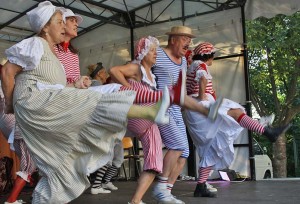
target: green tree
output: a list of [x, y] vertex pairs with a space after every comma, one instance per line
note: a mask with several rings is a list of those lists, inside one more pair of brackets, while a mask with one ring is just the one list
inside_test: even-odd
[[[261, 18], [247, 22], [247, 30], [248, 52], [249, 62], [250, 84], [250, 93], [253, 104], [260, 116], [267, 115], [273, 112], [276, 114], [275, 126], [281, 125], [285, 125], [292, 122], [300, 112], [300, 23], [300, 13], [298, 12], [291, 16], [278, 15], [271, 19]], [[287, 157], [286, 144], [292, 139], [289, 135], [294, 130], [290, 130], [287, 135], [281, 135], [277, 142], [273, 144], [273, 151], [272, 158], [274, 173], [274, 177], [287, 177]]]

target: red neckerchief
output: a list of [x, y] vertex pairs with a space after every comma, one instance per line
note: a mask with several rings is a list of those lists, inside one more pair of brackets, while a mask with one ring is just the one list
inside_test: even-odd
[[70, 42], [63, 42], [59, 44], [64, 48], [62, 49], [66, 52], [67, 52]]

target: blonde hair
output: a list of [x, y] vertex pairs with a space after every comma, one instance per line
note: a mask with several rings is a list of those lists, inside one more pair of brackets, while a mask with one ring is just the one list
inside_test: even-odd
[[87, 69], [88, 69], [87, 75], [90, 76], [96, 68], [97, 66], [97, 64], [90, 64], [92, 65], [88, 65]]

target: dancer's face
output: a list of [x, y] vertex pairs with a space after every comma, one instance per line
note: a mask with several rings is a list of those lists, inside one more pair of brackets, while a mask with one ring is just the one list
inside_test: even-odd
[[214, 58], [213, 57], [209, 59], [205, 62], [208, 66], [211, 66], [213, 63]]
[[156, 63], [157, 51], [157, 46], [153, 44], [150, 47], [149, 51], [145, 57], [144, 56], [143, 61], [147, 62], [146, 63], [151, 65], [151, 66], [155, 64]]
[[67, 17], [66, 20], [66, 36], [71, 38], [71, 39], [77, 36], [78, 28], [78, 23], [76, 17], [72, 16], [73, 17]]
[[174, 54], [175, 52], [176, 57], [180, 57], [185, 56], [185, 55], [188, 50], [189, 46], [191, 42], [191, 38], [187, 36], [181, 36], [177, 35], [179, 36], [173, 36], [172, 43], [173, 43], [172, 50]]
[[54, 44], [58, 44], [64, 41], [65, 37], [65, 23], [64, 23], [62, 14], [60, 12], [56, 12], [51, 18], [49, 22], [50, 23], [47, 23], [43, 29], [43, 30], [46, 34], [46, 40]]

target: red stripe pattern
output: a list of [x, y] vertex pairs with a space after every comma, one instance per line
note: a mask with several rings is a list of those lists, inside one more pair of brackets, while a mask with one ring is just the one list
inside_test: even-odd
[[212, 168], [210, 166], [208, 167], [201, 167], [198, 169], [198, 173], [199, 175], [197, 183], [199, 184], [201, 183], [205, 183], [207, 180], [209, 176], [209, 174]]
[[[159, 173], [163, 172], [162, 171], [163, 162], [162, 143], [160, 132], [157, 125], [149, 120], [137, 119], [129, 119], [127, 128], [135, 134], [142, 144], [144, 156], [144, 165], [143, 170], [153, 170]], [[121, 87], [120, 91], [121, 90], [133, 90], [137, 91], [136, 99], [136, 103], [138, 103], [143, 106], [151, 106], [153, 102], [157, 102], [162, 96], [162, 91], [156, 91], [152, 90], [149, 86], [141, 82], [137, 82], [132, 80], [128, 80], [132, 87], [128, 89], [127, 87]]]
[[239, 122], [240, 126], [241, 126], [245, 128], [258, 133], [261, 134], [264, 132], [264, 128], [258, 121], [254, 120], [250, 117], [248, 115], [244, 114], [240, 119], [238, 122]]
[[142, 82], [137, 82], [132, 80], [128, 80], [131, 85], [131, 87], [127, 87], [123, 86], [120, 88], [120, 91], [128, 90], [132, 90], [136, 91], [136, 97], [134, 103], [139, 103], [137, 104], [144, 103], [155, 103], [161, 99], [162, 97], [162, 91], [154, 90], [153, 90], [146, 84]]
[[80, 74], [79, 59], [77, 54], [71, 52], [69, 48], [68, 48], [66, 52], [64, 51], [62, 46], [60, 44], [56, 46], [55, 47], [55, 51], [57, 56], [59, 60], [63, 65], [66, 75], [68, 84], [73, 83], [79, 79], [80, 78]]
[[[187, 74], [187, 93], [188, 95], [197, 94], [199, 93], [199, 81], [195, 78], [197, 78], [196, 75], [198, 71], [204, 71], [208, 74], [209, 74], [206, 63], [201, 62], [203, 63], [194, 63], [191, 65]], [[213, 88], [213, 86], [212, 79], [207, 79], [207, 83], [205, 91], [205, 93], [208, 93], [215, 97], [215, 92]]]

